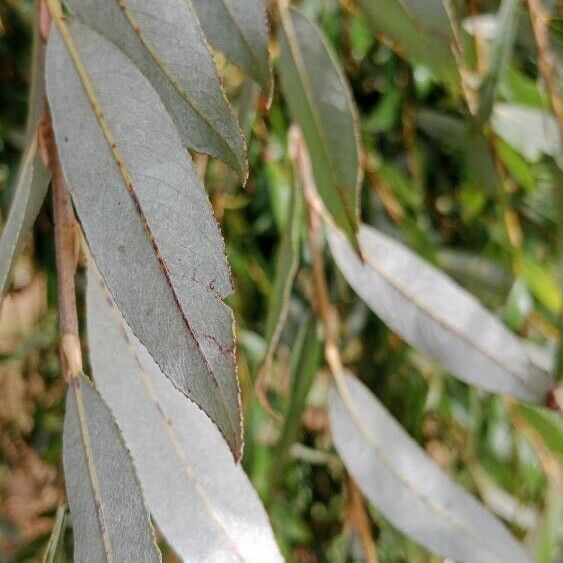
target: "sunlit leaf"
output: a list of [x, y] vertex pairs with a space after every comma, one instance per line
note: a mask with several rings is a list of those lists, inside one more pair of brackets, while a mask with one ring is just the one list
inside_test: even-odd
[[423, 451], [364, 385], [354, 377], [342, 375], [342, 384], [338, 391], [334, 386], [331, 392], [329, 410], [331, 430], [335, 445], [347, 468], [364, 494], [393, 525], [438, 555], [469, 563], [532, 562], [530, 558], [500, 522], [473, 498], [457, 485], [425, 455]]
[[494, 132], [524, 156], [528, 160], [535, 162], [544, 154], [549, 155], [557, 159], [561, 158], [562, 150], [557, 123], [554, 117], [544, 111], [529, 107], [505, 104], [496, 104], [491, 119]]
[[247, 72], [263, 89], [270, 97], [273, 86], [272, 75], [269, 61], [268, 46], [268, 25], [264, 0], [191, 0], [196, 11], [206, 36], [211, 45], [220, 50], [231, 60]]
[[182, 0], [168, 0], [164, 3], [145, 0], [102, 1], [98, 0], [68, 0], [67, 4], [82, 21], [118, 46], [150, 81], [171, 114], [185, 144], [196, 151], [213, 155], [225, 161], [244, 179], [248, 173], [243, 139], [235, 118], [222, 89], [213, 58], [210, 52], [200, 25], [190, 1]]
[[111, 408], [134, 460], [149, 508], [162, 532], [177, 554], [187, 561], [255, 561], [259, 563], [281, 561], [265, 511], [240, 466], [235, 464], [221, 435], [201, 410], [177, 391], [163, 375], [151, 357], [130, 331], [90, 264], [88, 275], [87, 298], [87, 326], [92, 367], [97, 387]]
[[283, 9], [280, 30], [280, 78], [286, 101], [292, 115], [302, 130], [310, 157], [317, 189], [328, 211], [343, 230], [353, 241], [358, 225], [359, 188], [361, 179], [358, 135], [355, 109], [348, 85], [339, 65], [318, 28], [297, 11]]
[[494, 392], [511, 394], [526, 401], [543, 402], [553, 383], [548, 375], [534, 366], [526, 350], [512, 333], [474, 298], [445, 275], [422, 260], [404, 246], [370, 227], [362, 226], [359, 233], [360, 246], [364, 259], [363, 264], [341, 233], [333, 227], [329, 228], [328, 237], [331, 250], [339, 268], [352, 288], [384, 322], [410, 344], [437, 360], [449, 371], [466, 382]]
[[161, 558], [133, 465], [110, 411], [96, 390], [84, 376], [80, 375], [77, 379], [73, 380], [67, 394], [67, 403], [63, 439], [63, 463], [74, 536], [74, 561], [78, 563], [105, 562], [159, 562]]
[[179, 389], [203, 408], [222, 431], [236, 456], [240, 455], [242, 443], [238, 391], [234, 363], [233, 317], [223, 300], [231, 291], [230, 275], [224, 252], [224, 245], [206, 194], [170, 118], [150, 84], [123, 54], [103, 37], [72, 19], [64, 39], [56, 29], [51, 32], [47, 56], [47, 89], [60, 156], [71, 195], [96, 262], [111, 292], [136, 336], [144, 343], [163, 371]]

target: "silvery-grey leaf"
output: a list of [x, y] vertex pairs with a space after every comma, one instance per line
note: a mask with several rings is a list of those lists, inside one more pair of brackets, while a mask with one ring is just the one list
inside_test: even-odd
[[174, 550], [185, 560], [202, 562], [243, 561], [262, 563], [281, 561], [265, 511], [240, 466], [235, 464], [222, 437], [201, 410], [179, 393], [162, 374], [148, 353], [130, 331], [94, 270], [94, 266], [89, 264], [87, 293], [87, 327], [92, 367], [97, 387], [110, 406], [134, 459], [148, 505], [159, 527]]
[[44, 45], [40, 37], [38, 17], [38, 12], [34, 24], [34, 37], [32, 59], [31, 87], [29, 96], [26, 139], [26, 148], [23, 154], [15, 186], [9, 214], [0, 239], [0, 300], [7, 290], [10, 282], [10, 275], [16, 259], [19, 255], [28, 236], [46, 195], [50, 177], [38, 153], [38, 142], [37, 127], [43, 113], [45, 104], [44, 77]]
[[231, 60], [243, 69], [270, 95], [273, 84], [268, 51], [268, 26], [264, 0], [191, 0], [199, 18], [207, 39], [214, 47], [220, 50]]
[[526, 158], [531, 161], [537, 161], [544, 154], [549, 155], [556, 159], [563, 160], [561, 141], [559, 135], [556, 119], [545, 111], [525, 106], [506, 104], [495, 104], [491, 119], [492, 126], [495, 133], [512, 146]]
[[340, 394], [335, 387], [331, 390], [329, 411], [330, 425], [334, 443], [347, 468], [364, 494], [392, 524], [436, 554], [466, 563], [530, 563], [531, 559], [500, 522], [471, 496], [458, 486], [426, 456], [423, 451], [364, 385], [353, 376], [342, 374], [345, 393]]
[[280, 28], [280, 78], [286, 101], [293, 118], [297, 121], [302, 131], [310, 157], [317, 190], [327, 210], [351, 240], [355, 240], [358, 222], [359, 193], [361, 178], [359, 143], [355, 109], [348, 84], [341, 69], [319, 28], [297, 11], [285, 9], [281, 11], [283, 24]]
[[232, 167], [245, 180], [247, 172], [247, 166], [243, 137], [222, 88], [213, 58], [190, 0], [168, 0], [161, 2], [145, 0], [69, 0], [65, 2], [83, 22], [109, 39], [123, 51], [150, 81], [171, 114], [185, 144], [196, 151], [210, 154], [221, 159]]
[[[133, 331], [147, 348], [163, 371], [179, 389], [203, 408], [222, 431], [236, 456], [240, 455], [242, 445], [238, 388], [234, 363], [233, 316], [223, 300], [231, 291], [230, 273], [224, 253], [224, 245], [208, 199], [170, 118], [149, 82], [113, 44], [76, 21], [67, 21], [75, 44], [67, 48], [57, 29], [52, 30], [47, 53], [47, 89], [61, 162], [78, 215], [97, 264], [111, 292]], [[78, 49], [79, 64], [72, 62], [68, 49]], [[78, 78], [77, 67], [86, 69], [87, 77]], [[86, 93], [84, 83], [89, 83], [90, 99]], [[98, 109], [93, 112], [92, 99]]]
[[359, 240], [364, 259], [363, 264], [344, 237], [333, 227], [329, 227], [328, 238], [331, 250], [339, 268], [350, 285], [374, 312], [394, 331], [410, 344], [428, 354], [460, 379], [489, 391], [510, 394], [527, 401], [543, 402], [553, 383], [549, 376], [532, 363], [526, 350], [515, 336], [474, 298], [445, 275], [425, 262], [401, 244], [370, 227], [363, 225], [359, 232]]
[[5, 294], [10, 283], [10, 275], [16, 260], [24, 245], [47, 193], [50, 178], [37, 151], [37, 137], [33, 136], [23, 155], [11, 205], [7, 221], [4, 227], [0, 241], [0, 298]]
[[69, 385], [63, 437], [63, 460], [66, 485], [74, 534], [74, 563], [119, 563], [140, 562], [153, 563], [161, 561], [154, 534], [133, 465], [110, 411], [96, 390], [84, 376], [80, 376]]

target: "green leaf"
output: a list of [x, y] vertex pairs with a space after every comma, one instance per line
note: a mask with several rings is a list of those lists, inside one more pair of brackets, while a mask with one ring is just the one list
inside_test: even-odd
[[164, 3], [147, 0], [125, 0], [100, 2], [96, 0], [68, 0], [67, 4], [84, 23], [107, 38], [123, 51], [150, 81], [173, 118], [184, 143], [190, 148], [220, 158], [234, 169], [244, 182], [247, 175], [247, 165], [243, 138], [232, 110], [224, 94], [214, 61], [191, 3], [185, 0], [168, 0]]
[[272, 73], [269, 60], [268, 47], [268, 26], [264, 0], [191, 0], [201, 23], [208, 41], [216, 48], [221, 51], [232, 61], [248, 73], [262, 88], [269, 98], [271, 98], [273, 87]]
[[336, 448], [348, 470], [364, 494], [394, 526], [436, 554], [468, 563], [530, 563], [531, 559], [500, 522], [479, 503], [451, 480], [423, 451], [368, 389], [353, 376], [340, 374], [338, 388], [333, 387], [330, 394], [329, 413], [331, 432]]
[[479, 105], [477, 117], [480, 124], [488, 120], [491, 114], [495, 100], [498, 86], [510, 62], [516, 37], [518, 25], [519, 8], [520, 4], [519, 0], [503, 0], [499, 10], [498, 21], [498, 26], [493, 44], [491, 50], [489, 67], [486, 75], [481, 85], [479, 95]]
[[522, 277], [538, 301], [551, 312], [556, 314], [561, 310], [562, 298], [561, 291], [555, 279], [549, 272], [546, 267], [527, 256], [522, 256], [517, 259], [516, 264]]
[[147, 351], [134, 336], [90, 263], [88, 270], [87, 299], [87, 327], [91, 363], [97, 387], [114, 414], [134, 461], [148, 506], [160, 529], [175, 552], [185, 561], [232, 561], [277, 562], [281, 560], [265, 511], [240, 465], [234, 463], [227, 446], [216, 428], [200, 409], [176, 390], [164, 376]]
[[0, 240], [0, 298], [5, 294], [11, 281], [10, 275], [17, 259], [25, 243], [41, 207], [46, 195], [50, 179], [49, 173], [45, 169], [37, 148], [37, 134], [31, 138], [31, 142], [24, 152], [15, 187], [15, 192], [6, 224], [2, 232], [2, 236]]
[[550, 450], [563, 461], [563, 419], [560, 415], [546, 409], [527, 405], [518, 405], [517, 410], [528, 423], [540, 435], [548, 449]]
[[301, 424], [302, 413], [308, 394], [317, 372], [322, 354], [322, 344], [317, 333], [317, 319], [311, 315], [302, 323], [292, 348], [291, 365], [290, 371], [291, 377], [291, 384], [289, 396], [289, 404], [284, 415], [284, 421], [274, 454], [276, 461], [272, 466], [270, 478], [270, 487], [275, 488], [287, 463], [288, 453], [291, 446], [296, 441]]
[[292, 116], [301, 128], [311, 160], [317, 190], [328, 211], [350, 240], [354, 240], [358, 225], [361, 174], [356, 113], [348, 84], [336, 60], [318, 27], [295, 10], [281, 9], [282, 23], [279, 34], [280, 46], [280, 78], [286, 101]]
[[160, 554], [133, 465], [110, 411], [96, 390], [85, 376], [81, 375], [69, 384], [63, 438], [63, 463], [74, 536], [74, 561], [82, 563], [90, 562], [125, 563], [130, 561], [161, 562]]
[[35, 15], [32, 60], [31, 87], [29, 95], [26, 140], [26, 148], [22, 156], [21, 162], [13, 192], [13, 197], [9, 214], [0, 239], [0, 301], [8, 289], [11, 281], [10, 276], [16, 261], [26, 241], [45, 198], [50, 180], [50, 176], [43, 163], [38, 151], [38, 125], [45, 109], [44, 66], [44, 44], [40, 37], [38, 12]]
[[426, 66], [439, 78], [455, 90], [460, 90], [460, 78], [455, 58], [453, 54], [453, 45], [455, 40], [447, 13], [442, 0], [427, 0], [423, 2], [416, 0], [359, 0], [360, 5], [366, 13], [376, 34], [385, 38], [398, 53], [411, 60]]
[[300, 191], [294, 180], [289, 203], [289, 211], [280, 244], [277, 257], [275, 278], [268, 305], [265, 334], [265, 338], [268, 343], [265, 358], [265, 364], [269, 363], [277, 347], [282, 329], [286, 319], [289, 307], [292, 288], [299, 264], [300, 254], [300, 240], [303, 209], [303, 199]]
[[421, 259], [404, 246], [371, 227], [362, 226], [359, 232], [360, 249], [364, 258], [362, 262], [340, 232], [333, 227], [329, 228], [328, 237], [330, 248], [340, 270], [350, 285], [371, 309], [394, 331], [412, 346], [426, 353], [463, 381], [492, 392], [511, 394], [526, 401], [543, 403], [554, 381], [533, 364], [526, 350], [515, 336], [474, 298], [444, 274]]
[[176, 387], [203, 408], [224, 434], [236, 457], [240, 456], [242, 443], [239, 394], [234, 361], [233, 315], [222, 300], [233, 290], [220, 232], [213, 216], [210, 203], [172, 121], [149, 82], [117, 48], [101, 36], [74, 20], [69, 20], [64, 39], [56, 28], [52, 30], [47, 53], [47, 89], [61, 162], [73, 201], [96, 263], [129, 325]]

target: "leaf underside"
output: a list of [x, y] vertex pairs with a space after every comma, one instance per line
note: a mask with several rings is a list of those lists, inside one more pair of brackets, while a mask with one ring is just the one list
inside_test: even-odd
[[68, 0], [67, 4], [82, 22], [107, 38], [123, 51], [149, 80], [173, 118], [185, 145], [199, 152], [218, 157], [234, 169], [244, 182], [247, 175], [247, 165], [243, 137], [233, 112], [224, 94], [214, 61], [191, 3], [185, 0], [167, 0], [165, 4], [151, 0]]
[[69, 385], [63, 439], [63, 460], [66, 485], [74, 534], [74, 562], [79, 563], [103, 562], [124, 563], [132, 561], [156, 563], [161, 561], [154, 534], [133, 465], [111, 414], [103, 400], [88, 380], [81, 375]]
[[130, 331], [91, 264], [88, 273], [87, 300], [87, 327], [92, 367], [97, 387], [110, 406], [133, 457], [148, 505], [159, 527], [177, 554], [187, 560], [202, 561], [245, 561], [268, 562], [281, 561], [265, 511], [241, 467], [235, 464], [224, 441], [214, 426], [203, 413], [176, 390], [164, 376], [148, 353]]
[[176, 387], [203, 408], [222, 432], [236, 457], [240, 456], [242, 445], [239, 393], [235, 369], [232, 311], [222, 301], [233, 290], [224, 252], [224, 244], [208, 199], [171, 119], [148, 81], [116, 47], [94, 31], [70, 18], [68, 37], [63, 37], [56, 28], [51, 31], [47, 54], [47, 90], [61, 162], [74, 204], [98, 268], [129, 325]]
[[393, 525], [438, 555], [469, 563], [530, 563], [531, 559], [498, 520], [461, 488], [452, 482], [446, 474], [427, 458], [423, 451], [361, 382], [351, 375], [342, 375], [346, 393], [344, 399], [334, 386], [331, 390], [329, 412], [331, 431], [336, 448], [360, 489]]
[[268, 51], [268, 26], [264, 0], [191, 0], [200, 21], [206, 37], [212, 46], [223, 52], [229, 59], [248, 73], [270, 98], [272, 94], [273, 83]]
[[359, 231], [360, 246], [364, 259], [363, 263], [341, 233], [333, 227], [328, 227], [328, 240], [333, 255], [340, 270], [350, 285], [371, 309], [394, 331], [412, 346], [428, 354], [454, 375], [466, 382], [492, 392], [505, 393], [530, 402], [542, 402], [553, 385], [553, 380], [533, 363], [521, 342], [474, 298], [445, 275], [422, 260], [404, 246], [365, 224]]

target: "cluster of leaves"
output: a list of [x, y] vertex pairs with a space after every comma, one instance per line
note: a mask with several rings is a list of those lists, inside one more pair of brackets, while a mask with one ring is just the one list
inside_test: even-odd
[[[266, 18], [261, 2], [168, 2], [165, 7], [142, 1], [68, 1], [65, 16], [56, 1], [48, 0], [53, 23], [43, 72], [40, 30], [26, 148], [0, 250], [3, 291], [14, 262], [44, 199], [50, 177], [39, 154], [36, 130], [44, 110], [44, 82], [62, 168], [87, 244], [86, 332], [94, 385], [80, 373], [69, 384], [64, 431], [64, 466], [77, 560], [159, 560], [149, 512], [171, 548], [184, 560], [280, 560], [266, 513], [235, 458], [242, 454], [241, 407], [235, 365], [232, 312], [223, 302], [233, 290], [222, 242], [205, 192], [184, 148], [218, 157], [245, 182], [247, 166], [242, 134], [222, 88], [208, 42], [246, 72], [263, 90], [225, 63], [224, 84], [233, 79], [241, 126], [251, 139], [249, 192], [240, 193], [236, 179], [217, 161], [205, 173], [216, 217], [222, 224], [237, 291], [229, 300], [239, 324], [239, 365], [246, 424], [244, 466], [263, 499], [283, 553], [289, 559], [375, 557], [373, 527], [381, 561], [428, 560], [424, 550], [460, 561], [531, 561], [554, 561], [560, 545], [562, 426], [558, 415], [516, 401], [539, 404], [558, 401], [553, 374], [561, 298], [555, 278], [557, 205], [553, 205], [562, 162], [558, 124], [537, 71], [534, 35], [518, 2], [507, 0], [486, 16], [440, 2], [359, 1], [358, 7], [305, 0], [298, 11], [279, 2], [271, 15], [280, 88], [274, 89], [268, 63]], [[54, 558], [64, 528], [62, 511], [46, 556]], [[374, 524], [368, 524], [356, 485], [370, 502]], [[552, 58], [558, 61], [558, 38], [551, 28]], [[275, 267], [270, 243], [279, 238]], [[526, 550], [515, 538], [526, 534]], [[477, 493], [487, 508], [465, 490]]]

